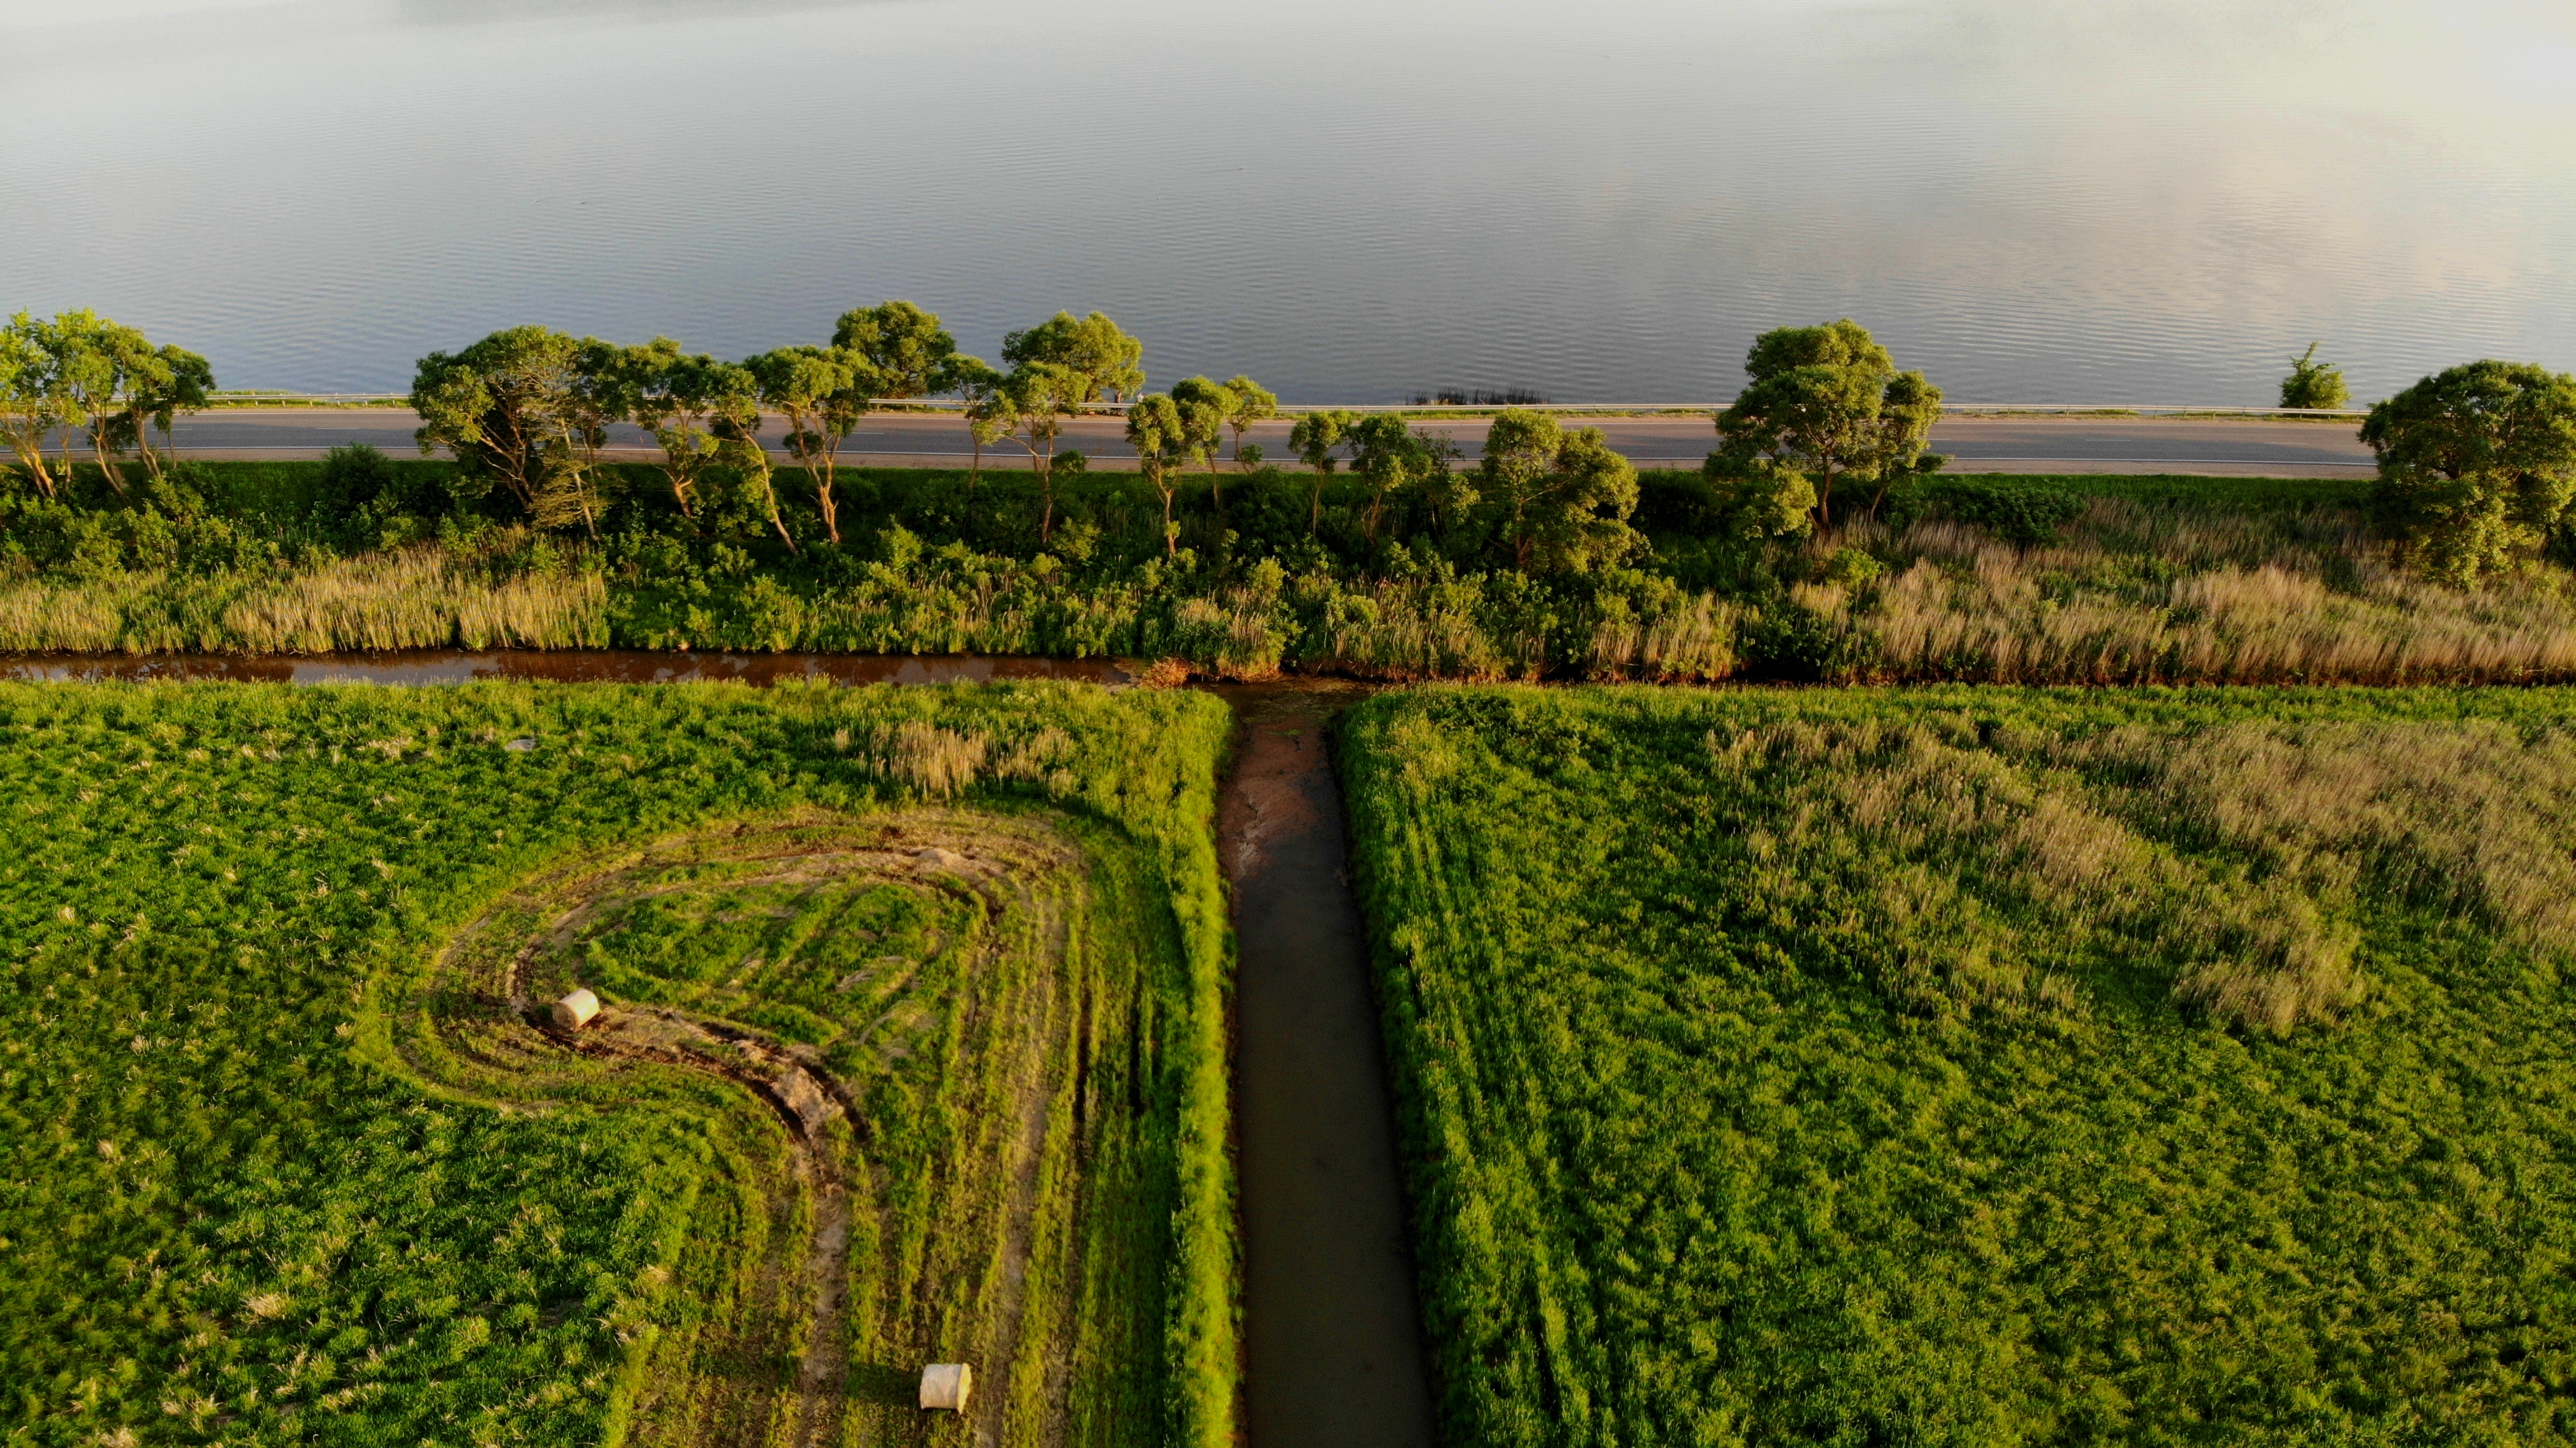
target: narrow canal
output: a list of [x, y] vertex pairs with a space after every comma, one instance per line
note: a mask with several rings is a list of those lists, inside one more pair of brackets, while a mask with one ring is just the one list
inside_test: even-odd
[[1370, 985], [1362, 924], [1349, 886], [1342, 802], [1328, 749], [1332, 716], [1361, 693], [1361, 687], [1323, 679], [1218, 687], [1237, 712], [1234, 760], [1220, 803], [1220, 846], [1233, 887], [1238, 956], [1235, 1062], [1245, 1305], [1245, 1427], [1255, 1447], [1426, 1448], [1433, 1442], [1432, 1404], [1418, 1315], [1382, 1035]]
[[[1235, 1029], [1236, 1126], [1244, 1277], [1244, 1438], [1254, 1448], [1430, 1448], [1435, 1428], [1396, 1146], [1392, 1100], [1361, 921], [1350, 888], [1341, 796], [1329, 753], [1332, 717], [1366, 690], [1344, 681], [1303, 678], [1214, 688], [1237, 712], [1233, 759], [1219, 797], [1219, 850], [1232, 887], [1238, 954]], [[542, 682], [940, 683], [1045, 678], [1116, 684], [1134, 677], [1116, 661], [1025, 658], [686, 654], [638, 652], [426, 652], [377, 656], [0, 656], [0, 679], [24, 681], [200, 680], [429, 686], [485, 679]]]

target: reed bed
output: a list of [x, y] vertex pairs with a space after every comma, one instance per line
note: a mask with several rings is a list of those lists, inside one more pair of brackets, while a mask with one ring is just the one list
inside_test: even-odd
[[293, 654], [448, 647], [598, 648], [610, 643], [608, 589], [600, 574], [578, 567], [545, 572], [498, 572], [484, 558], [425, 545], [395, 552], [331, 559], [297, 571], [196, 576], [154, 571], [75, 581], [24, 579], [0, 587], [0, 650], [69, 652]]
[[1875, 589], [1808, 586], [1800, 602], [1870, 643], [1860, 675], [1883, 680], [2114, 684], [2346, 682], [2376, 684], [2530, 682], [2576, 678], [2576, 607], [2565, 571], [2537, 564], [2499, 586], [2468, 592], [2404, 573], [2349, 519], [2190, 518], [2109, 498], [2097, 501], [2068, 543], [2022, 550], [1956, 524], [1924, 521], [1888, 538], [1859, 537], [1912, 561]]

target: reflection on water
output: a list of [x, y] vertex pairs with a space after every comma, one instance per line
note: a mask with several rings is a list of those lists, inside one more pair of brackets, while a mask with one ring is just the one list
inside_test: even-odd
[[1107, 684], [1132, 683], [1133, 673], [1115, 660], [972, 656], [885, 656], [810, 654], [709, 654], [632, 651], [433, 651], [305, 657], [194, 656], [0, 655], [0, 680], [20, 682], [227, 681], [314, 684], [440, 685], [486, 680], [580, 683], [733, 682], [762, 687], [790, 681], [826, 681], [837, 684], [920, 684], [1048, 679]]
[[2576, 13], [2564, 0], [2069, 4], [2045, 0], [1613, 0], [1579, 7], [1522, 0], [1313, 0], [1292, 10], [1215, 0], [939, 0], [721, 5], [711, 0], [96, 0], [78, 7], [0, 0], [0, 85], [10, 97], [0, 183], [0, 308], [92, 305], [208, 353], [229, 385], [399, 389], [418, 355], [524, 320], [633, 341], [661, 331], [726, 355], [823, 337], [840, 309], [892, 294], [933, 306], [988, 359], [1004, 333], [1062, 307], [1105, 307], [1145, 338], [1153, 379], [1252, 371], [1294, 401], [1381, 401], [1436, 387], [1530, 388], [1560, 401], [1697, 401], [1731, 394], [1749, 337], [1770, 324], [1856, 315], [1963, 401], [2268, 403], [2287, 358], [2317, 338], [2367, 399], [2445, 363], [2493, 353], [2576, 369]]

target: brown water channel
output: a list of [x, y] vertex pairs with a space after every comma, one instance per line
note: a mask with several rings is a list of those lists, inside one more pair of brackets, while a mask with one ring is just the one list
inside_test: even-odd
[[[1258, 1448], [1427, 1448], [1434, 1440], [1432, 1397], [1421, 1333], [1387, 1070], [1359, 915], [1349, 887], [1342, 803], [1327, 747], [1332, 718], [1367, 686], [1321, 678], [1215, 686], [1236, 712], [1235, 751], [1219, 798], [1219, 850], [1231, 884], [1239, 959], [1234, 1029], [1237, 1138], [1244, 1270], [1244, 1435]], [[431, 686], [486, 680], [611, 683], [826, 681], [851, 685], [1054, 679], [1121, 685], [1136, 677], [1121, 661], [1013, 657], [691, 654], [655, 652], [429, 651], [308, 657], [0, 655], [0, 681], [228, 681]]]

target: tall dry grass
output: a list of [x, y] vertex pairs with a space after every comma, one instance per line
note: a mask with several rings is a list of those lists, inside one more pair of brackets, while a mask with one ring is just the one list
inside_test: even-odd
[[496, 577], [483, 558], [425, 545], [398, 552], [334, 560], [294, 572], [200, 577], [150, 572], [73, 582], [22, 579], [0, 586], [0, 649], [12, 651], [310, 653], [450, 647], [602, 648], [609, 642], [608, 591], [598, 574], [579, 568]]
[[[984, 730], [955, 731], [916, 719], [878, 725], [868, 733], [861, 756], [872, 774], [902, 783], [925, 798], [944, 799], [961, 793], [982, 779], [1027, 781], [1040, 785], [1057, 798], [1068, 794], [1079, 784], [1066, 767], [1078, 752], [1072, 737], [1051, 724], [1022, 739], [997, 739]], [[835, 732], [831, 743], [843, 754], [860, 745], [845, 727]]]
[[[2311, 841], [2299, 870], [2252, 858], [2213, 836], [2198, 850], [2174, 850], [2157, 825], [2178, 789], [2247, 838], [2301, 832], [2302, 796], [2272, 790], [2280, 756], [2257, 749], [2205, 749], [2138, 731], [2121, 746], [2068, 746], [2050, 736], [1989, 741], [1963, 719], [1928, 723], [1786, 724], [1707, 742], [1713, 764], [1741, 789], [1767, 795], [1776, 824], [1747, 838], [1766, 893], [1831, 935], [1894, 1000], [1932, 1013], [1969, 1006], [2012, 1014], [2071, 1014], [2083, 1010], [2082, 977], [2158, 970], [2173, 998], [2228, 1020], [2277, 1034], [2340, 1013], [2360, 1001], [2366, 986], [2355, 963], [2354, 885], [2417, 846], [2389, 829], [2352, 830], [2333, 848]], [[2439, 789], [2430, 774], [2407, 774], [2418, 789]], [[2305, 767], [2330, 773], [2339, 760], [2315, 757]], [[2145, 773], [2148, 788], [2118, 782]]]
[[2294, 881], [2320, 898], [2347, 898], [2365, 890], [2468, 919], [2528, 945], [2557, 950], [2576, 948], [2576, 736], [2556, 731], [2530, 735], [2488, 720], [2453, 723], [2234, 724], [2177, 740], [2144, 730], [2122, 730], [2059, 752], [2069, 763], [2108, 764], [2150, 783], [2133, 798], [2133, 809], [2198, 842], [2241, 854], [2265, 877]]
[[1608, 680], [1681, 681], [1722, 679], [1734, 673], [1740, 661], [1736, 647], [1739, 614], [1733, 606], [1708, 595], [1695, 595], [1657, 617], [1643, 618], [1628, 613], [1602, 619], [1594, 625], [1586, 667], [1589, 678]]
[[2098, 500], [2068, 543], [2025, 551], [1958, 524], [1925, 521], [1895, 536], [1837, 535], [1837, 547], [1857, 537], [1914, 560], [1879, 588], [1855, 594], [1830, 589], [1808, 600], [1844, 628], [1868, 634], [1877, 644], [1868, 671], [1879, 677], [2009, 683], [2306, 682], [2406, 683], [2531, 681], [2576, 678], [2576, 577], [2541, 564], [2485, 590], [2464, 591], [2406, 574], [2352, 522], [2174, 515], [2118, 500]]
[[1483, 615], [1475, 591], [1431, 580], [1399, 580], [1337, 588], [1318, 601], [1321, 617], [1303, 664], [1316, 670], [1391, 680], [1536, 678], [1548, 667], [1546, 638], [1494, 627]]

